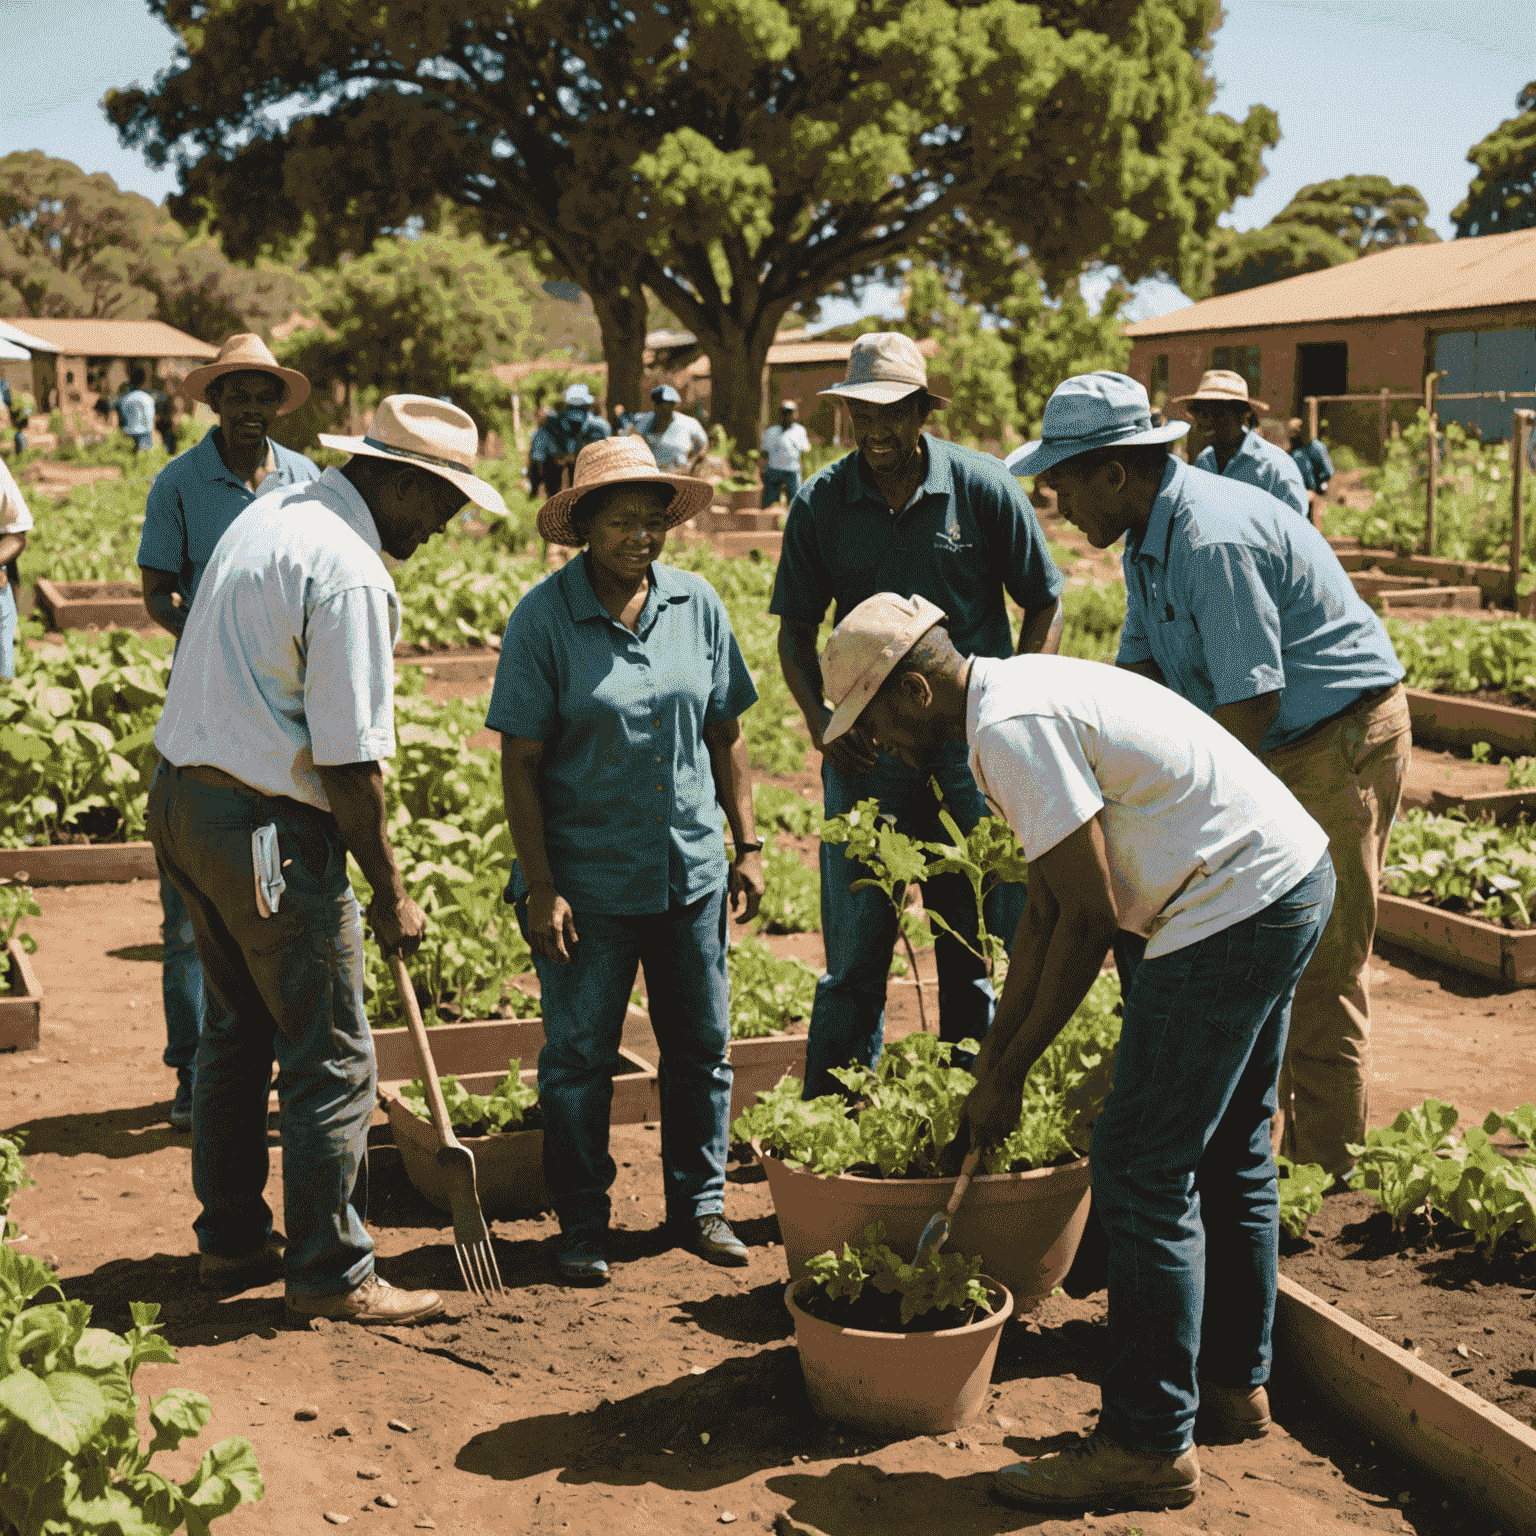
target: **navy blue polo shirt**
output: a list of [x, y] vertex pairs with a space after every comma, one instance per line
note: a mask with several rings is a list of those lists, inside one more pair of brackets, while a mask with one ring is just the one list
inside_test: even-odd
[[1398, 682], [1405, 673], [1380, 622], [1357, 593], [1324, 536], [1271, 494], [1226, 477], [1211, 475], [1170, 456], [1148, 524], [1139, 539], [1127, 534], [1124, 560], [1128, 610], [1116, 661], [1127, 664], [1155, 661], [1169, 687], [1208, 714], [1223, 705], [1279, 691], [1279, 711], [1260, 747], [1267, 752], [1298, 738], [1365, 695]]
[[321, 471], [308, 457], [269, 440], [276, 467], [254, 492], [225, 466], [210, 430], [197, 444], [171, 461], [156, 477], [150, 489], [136, 562], [142, 568], [177, 573], [182, 599], [190, 603], [219, 539], [245, 508], [266, 492], [319, 479]]
[[835, 602], [835, 623], [869, 597], [885, 590], [904, 597], [921, 595], [946, 612], [950, 636], [961, 653], [1007, 658], [1016, 650], [1005, 604], [1005, 591], [1025, 610], [1048, 607], [1060, 594], [1065, 580], [1051, 558], [1035, 513], [1018, 482], [997, 458], [924, 434], [929, 469], [913, 498], [901, 512], [892, 512], [857, 450], [822, 470], [801, 488], [788, 513], [770, 613], [817, 624]]
[[[539, 784], [547, 856], [555, 886], [575, 910], [618, 915], [657, 913], [698, 899], [726, 885], [724, 819], [702, 729], [741, 715], [758, 697], [722, 602], [704, 578], [653, 562], [651, 584], [634, 634], [609, 614], [594, 594], [586, 551], [526, 593], [513, 611], [504, 633], [486, 725], [506, 735], [544, 742]], [[513, 895], [527, 891], [521, 868], [513, 867]]]

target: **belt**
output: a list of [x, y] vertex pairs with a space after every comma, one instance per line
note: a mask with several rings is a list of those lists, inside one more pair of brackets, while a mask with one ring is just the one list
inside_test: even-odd
[[224, 771], [210, 765], [198, 764], [181, 767], [167, 763], [167, 767], [173, 774], [189, 778], [203, 784], [259, 798], [272, 798]]
[[1349, 705], [1320, 721], [1301, 736], [1279, 746], [1273, 751], [1282, 752], [1304, 744], [1321, 732], [1349, 716], [1374, 706], [1401, 689], [1401, 682], [1395, 682], [1361, 695]]

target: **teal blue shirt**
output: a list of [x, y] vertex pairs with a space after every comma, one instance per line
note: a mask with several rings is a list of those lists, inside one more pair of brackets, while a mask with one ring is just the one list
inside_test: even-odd
[[1208, 446], [1196, 457], [1195, 466], [1200, 470], [1251, 485], [1267, 492], [1306, 517], [1310, 517], [1309, 502], [1301, 473], [1287, 450], [1280, 449], [1250, 428], [1245, 430], [1243, 441], [1224, 468], [1218, 471], [1213, 447]]
[[999, 459], [925, 434], [929, 470], [910, 503], [894, 513], [856, 451], [820, 471], [797, 494], [788, 513], [770, 613], [817, 624], [834, 602], [836, 623], [867, 598], [883, 591], [926, 598], [946, 612], [950, 636], [961, 653], [1005, 657], [1015, 652], [1005, 601], [1005, 591], [1026, 611], [1047, 608], [1065, 586], [1027, 496]]
[[[594, 595], [585, 551], [527, 593], [512, 612], [503, 639], [486, 725], [494, 731], [544, 743], [539, 785], [547, 859], [558, 891], [575, 910], [617, 915], [658, 913], [714, 892], [726, 884], [723, 820], [703, 729], [740, 716], [758, 696], [718, 594], [700, 576], [653, 563], [651, 584], [634, 634], [611, 616]], [[511, 895], [524, 895], [526, 883], [515, 865]]]
[[1279, 711], [1260, 748], [1268, 751], [1298, 738], [1365, 695], [1397, 682], [1405, 673], [1379, 620], [1357, 593], [1325, 538], [1276, 499], [1250, 486], [1209, 475], [1171, 456], [1143, 535], [1127, 537], [1123, 562], [1127, 591], [1127, 615], [1116, 660], [1124, 664], [1155, 661], [1169, 687], [1208, 714], [1223, 705], [1279, 691]]

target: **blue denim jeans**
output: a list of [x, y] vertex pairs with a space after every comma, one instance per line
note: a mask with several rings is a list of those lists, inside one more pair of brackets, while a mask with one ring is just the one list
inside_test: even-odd
[[1103, 1379], [1100, 1427], [1110, 1439], [1129, 1447], [1174, 1456], [1191, 1446], [1198, 1401], [1195, 1367], [1210, 1382], [1247, 1388], [1268, 1381], [1278, 1262], [1278, 1198], [1269, 1134], [1293, 993], [1331, 912], [1335, 879], [1327, 853], [1302, 881], [1259, 913], [1185, 948], [1147, 961], [1144, 940], [1123, 931], [1114, 944], [1124, 997], [1124, 1018], [1111, 1093], [1091, 1137], [1093, 1200], [1108, 1238], [1109, 1364]]
[[[263, 1193], [268, 1174], [267, 1105], [273, 1061], [280, 1066], [287, 1291], [295, 1295], [323, 1295], [356, 1288], [373, 1270], [373, 1243], [353, 1202], [374, 1102], [375, 1074], [370, 1031], [363, 1010], [362, 920], [347, 877], [346, 851], [333, 818], [297, 802], [206, 785], [162, 762], [151, 785], [146, 826], [162, 867], [185, 901], [205, 979], [206, 1015], [197, 1055], [193, 1118], [193, 1186], [202, 1208], [194, 1226], [201, 1251], [233, 1256], [259, 1248], [273, 1228]], [[265, 919], [256, 912], [251, 833], [266, 823], [275, 824], [286, 886], [277, 912]]]
[[15, 640], [18, 624], [18, 613], [14, 591], [8, 581], [4, 588], [0, 588], [0, 680], [13, 680], [15, 676]]
[[197, 955], [193, 928], [184, 898], [161, 869], [160, 890], [163, 920], [162, 995], [168, 1038], [162, 1061], [191, 1082], [205, 1010], [205, 993], [202, 969]]
[[[828, 1069], [853, 1064], [873, 1066], [881, 1054], [888, 973], [897, 933], [897, 916], [883, 891], [850, 889], [853, 882], [868, 877], [866, 866], [847, 856], [842, 845], [823, 844], [820, 850], [822, 930], [827, 969], [818, 984], [808, 1039], [805, 1098], [843, 1091]], [[897, 830], [922, 839], [949, 842], [938, 818], [939, 805], [927, 782], [936, 777], [957, 825], [967, 834], [988, 811], [968, 766], [966, 745], [952, 742], [925, 770], [913, 770], [883, 752], [868, 776], [850, 777], [823, 763], [825, 813], [829, 818], [847, 813], [860, 799], [877, 798], [883, 812], [895, 814]], [[940, 1038], [950, 1042], [986, 1036], [997, 1004], [982, 961], [955, 939], [936, 930], [934, 953], [938, 976]], [[972, 941], [976, 934], [976, 908], [971, 886], [962, 875], [945, 875], [925, 883], [924, 908], [936, 912]], [[987, 897], [985, 915], [989, 930], [1011, 945], [1027, 897], [1023, 885], [997, 886]]]
[[762, 507], [766, 510], [777, 503], [782, 494], [786, 507], [793, 502], [803, 480], [799, 471], [765, 468], [762, 472]]
[[[732, 1072], [729, 1060], [729, 997], [726, 889], [661, 913], [627, 917], [576, 910], [574, 920], [579, 940], [569, 965], [534, 957], [542, 998], [546, 1039], [538, 1064], [538, 1085], [545, 1126], [544, 1165], [548, 1191], [564, 1233], [607, 1228], [615, 1166], [608, 1150], [613, 1073], [630, 995], [642, 964], [651, 1020], [658, 1044], [662, 1166], [667, 1219], [676, 1220], [723, 1212]], [[519, 924], [527, 935], [526, 896], [515, 903]]]

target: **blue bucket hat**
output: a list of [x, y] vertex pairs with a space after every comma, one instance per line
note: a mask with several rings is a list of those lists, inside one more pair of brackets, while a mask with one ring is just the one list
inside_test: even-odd
[[577, 405], [592, 406], [595, 402], [589, 387], [583, 383], [578, 383], [567, 388], [564, 393], [564, 404], [569, 405]]
[[681, 403], [682, 398], [678, 391], [672, 386], [667, 384], [662, 384], [654, 387], [649, 396], [653, 402], [670, 402], [674, 404]]
[[1095, 449], [1109, 446], [1169, 443], [1188, 433], [1191, 424], [1179, 420], [1154, 428], [1148, 394], [1139, 382], [1119, 372], [1099, 371], [1069, 378], [1054, 389], [1043, 414], [1041, 438], [1025, 444], [1006, 457], [1005, 464], [1016, 477], [1037, 476], [1060, 462]]

